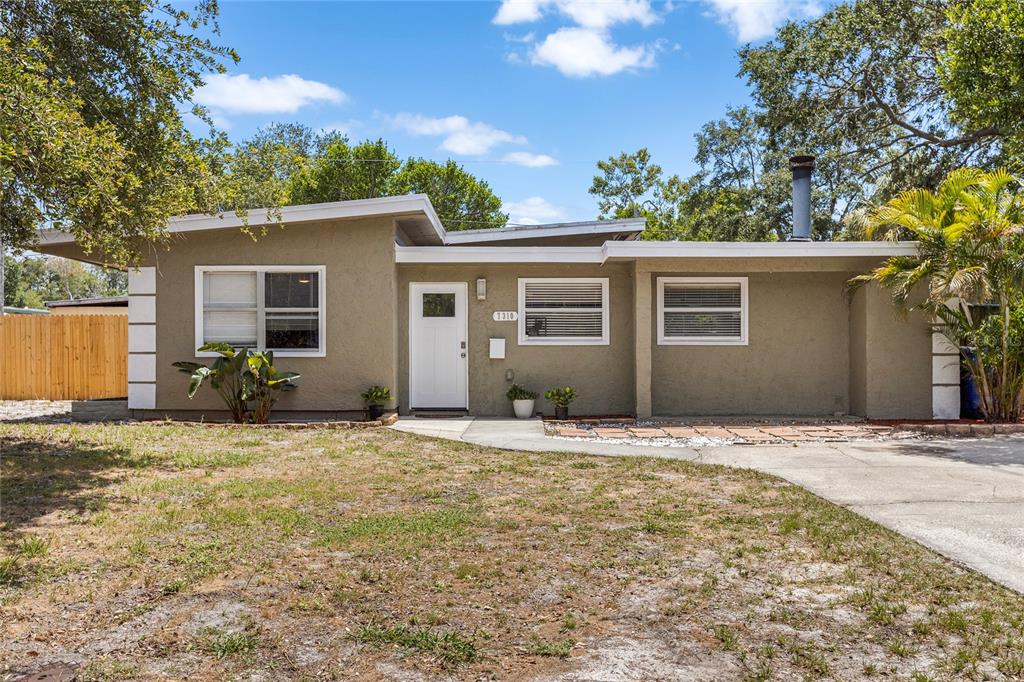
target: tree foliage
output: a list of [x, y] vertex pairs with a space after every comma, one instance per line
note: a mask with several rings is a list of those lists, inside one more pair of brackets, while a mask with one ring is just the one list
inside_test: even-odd
[[251, 138], [239, 143], [228, 157], [224, 185], [234, 207], [244, 209], [381, 197], [413, 193], [428, 194], [443, 224], [450, 230], [497, 227], [505, 224], [508, 216], [501, 211], [501, 202], [485, 181], [478, 179], [452, 160], [441, 163], [420, 158], [401, 159], [383, 139], [367, 140], [353, 144], [346, 136], [333, 132], [316, 133], [301, 124], [275, 124], [264, 128]]
[[28, 256], [20, 258], [5, 254], [4, 259], [5, 283], [3, 305], [28, 308], [43, 308], [46, 301], [125, 295], [127, 290], [127, 274], [122, 271], [97, 267], [68, 259], [44, 256]]
[[[190, 103], [204, 73], [223, 70], [225, 63], [238, 59], [234, 52], [196, 34], [203, 30], [217, 31], [215, 1], [203, 0], [192, 12], [157, 0], [125, 2], [82, 2], [78, 0], [1, 0], [0, 13], [0, 238], [13, 248], [30, 247], [37, 227], [52, 224], [72, 233], [86, 252], [99, 252], [121, 265], [136, 258], [141, 243], [161, 239], [169, 216], [215, 205], [217, 194], [210, 146], [185, 130], [181, 105]], [[193, 107], [194, 114], [205, 116], [203, 108]]]
[[[707, 123], [696, 136], [698, 172], [686, 178], [657, 175], [644, 183], [645, 200], [636, 204], [649, 221], [649, 238], [696, 239], [784, 239], [790, 234], [791, 218], [789, 156], [812, 153], [818, 160], [812, 199], [816, 238], [862, 238], [868, 209], [912, 187], [936, 187], [951, 170], [967, 165], [991, 169], [1001, 163], [1019, 167], [1024, 144], [1024, 4], [1016, 0], [855, 0], [835, 6], [816, 19], [785, 24], [770, 42], [740, 49], [740, 73], [751, 85], [752, 105], [727, 110], [725, 118]], [[601, 173], [590, 190], [599, 196], [602, 217], [626, 212], [615, 174], [651, 158], [646, 155], [598, 162]]]
[[963, 357], [981, 391], [983, 411], [988, 419], [1017, 421], [1024, 412], [1024, 198], [1018, 180], [1001, 168], [990, 172], [971, 168], [952, 171], [934, 191], [921, 189], [907, 190], [871, 212], [868, 222], [868, 236], [878, 233], [890, 240], [912, 238], [918, 242], [919, 255], [893, 257], [875, 271], [850, 280], [853, 288], [873, 281], [891, 290], [894, 303], [901, 308], [911, 307], [924, 310], [956, 347], [971, 349]]

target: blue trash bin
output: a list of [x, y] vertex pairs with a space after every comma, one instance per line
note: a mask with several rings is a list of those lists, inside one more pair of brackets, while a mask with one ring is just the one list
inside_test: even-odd
[[963, 358], [974, 359], [974, 350], [964, 345], [961, 349], [960, 376], [960, 413], [962, 418], [979, 419], [983, 417], [980, 392], [973, 376]]

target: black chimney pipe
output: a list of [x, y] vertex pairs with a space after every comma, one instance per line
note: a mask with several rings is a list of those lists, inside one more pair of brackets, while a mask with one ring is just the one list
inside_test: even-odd
[[793, 230], [789, 241], [811, 241], [811, 176], [815, 167], [815, 157], [808, 155], [798, 155], [790, 158], [789, 163], [792, 175]]

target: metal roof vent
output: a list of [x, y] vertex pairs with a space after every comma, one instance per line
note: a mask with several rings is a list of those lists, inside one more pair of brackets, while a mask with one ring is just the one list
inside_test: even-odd
[[811, 240], [811, 178], [815, 165], [815, 157], [808, 155], [798, 155], [790, 158], [789, 163], [792, 175], [793, 230], [789, 241], [796, 241], [803, 242]]

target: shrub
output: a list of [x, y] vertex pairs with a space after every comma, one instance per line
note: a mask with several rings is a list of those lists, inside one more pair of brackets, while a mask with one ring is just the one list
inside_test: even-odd
[[568, 407], [578, 396], [577, 392], [570, 385], [563, 388], [553, 388], [545, 392], [545, 398], [553, 404], [559, 407]]
[[381, 406], [391, 401], [392, 397], [389, 387], [376, 385], [367, 389], [361, 396], [367, 406]]
[[[291, 372], [280, 372], [273, 364], [273, 352], [258, 352], [247, 348], [236, 349], [227, 343], [217, 342], [204, 345], [197, 350], [204, 352], [214, 351], [220, 355], [209, 366], [187, 361], [176, 362], [172, 365], [191, 376], [187, 394], [191, 400], [206, 379], [226, 404], [234, 422], [243, 423], [250, 421], [262, 424], [268, 422], [271, 410], [281, 391], [296, 388], [295, 380], [301, 375]], [[256, 404], [250, 413], [249, 402]]]
[[537, 392], [530, 391], [517, 384], [513, 383], [506, 393], [506, 398], [511, 401], [522, 400], [535, 400], [538, 396]]

